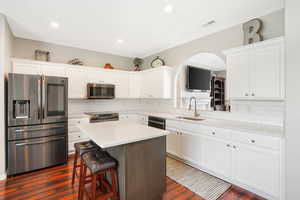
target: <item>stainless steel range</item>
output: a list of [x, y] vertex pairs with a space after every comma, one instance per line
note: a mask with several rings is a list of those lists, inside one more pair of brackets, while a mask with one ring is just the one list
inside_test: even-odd
[[102, 122], [109, 121], [118, 121], [119, 119], [119, 115], [118, 113], [108, 112], [86, 112], [85, 114], [89, 116], [89, 119], [90, 123]]
[[11, 73], [8, 75], [7, 88], [7, 173], [9, 176], [60, 164], [67, 163], [67, 139], [68, 127], [67, 123], [68, 119], [68, 79], [66, 78], [35, 75], [14, 74]]

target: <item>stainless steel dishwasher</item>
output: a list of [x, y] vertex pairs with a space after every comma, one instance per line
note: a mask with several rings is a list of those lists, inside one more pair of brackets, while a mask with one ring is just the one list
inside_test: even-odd
[[165, 130], [166, 128], [166, 120], [163, 118], [153, 116], [149, 116], [148, 119], [148, 126], [157, 128]]

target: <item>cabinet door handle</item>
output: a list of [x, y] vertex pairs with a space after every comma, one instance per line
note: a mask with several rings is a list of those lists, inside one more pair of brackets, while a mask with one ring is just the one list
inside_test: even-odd
[[233, 145], [233, 148], [236, 149], [236, 147], [237, 146]]
[[251, 143], [255, 143], [256, 141], [255, 140], [251, 140]]
[[255, 94], [253, 93], [250, 95], [255, 96]]
[[245, 96], [249, 96], [248, 92], [247, 94], [246, 92]]
[[215, 135], [217, 133], [213, 132], [212, 131], [212, 135]]
[[229, 144], [225, 145], [228, 147], [231, 147], [231, 145]]

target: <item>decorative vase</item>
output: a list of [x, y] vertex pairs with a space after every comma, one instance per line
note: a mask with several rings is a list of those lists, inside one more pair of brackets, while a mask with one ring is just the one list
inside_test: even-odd
[[106, 63], [104, 67], [106, 69], [114, 69], [114, 68], [110, 63]]

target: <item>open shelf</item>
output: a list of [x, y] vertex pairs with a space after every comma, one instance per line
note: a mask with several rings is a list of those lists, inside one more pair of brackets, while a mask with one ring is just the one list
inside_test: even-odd
[[212, 77], [211, 84], [211, 98], [212, 96], [211, 103], [211, 108], [212, 106], [214, 110], [225, 110], [225, 78], [217, 77]]

